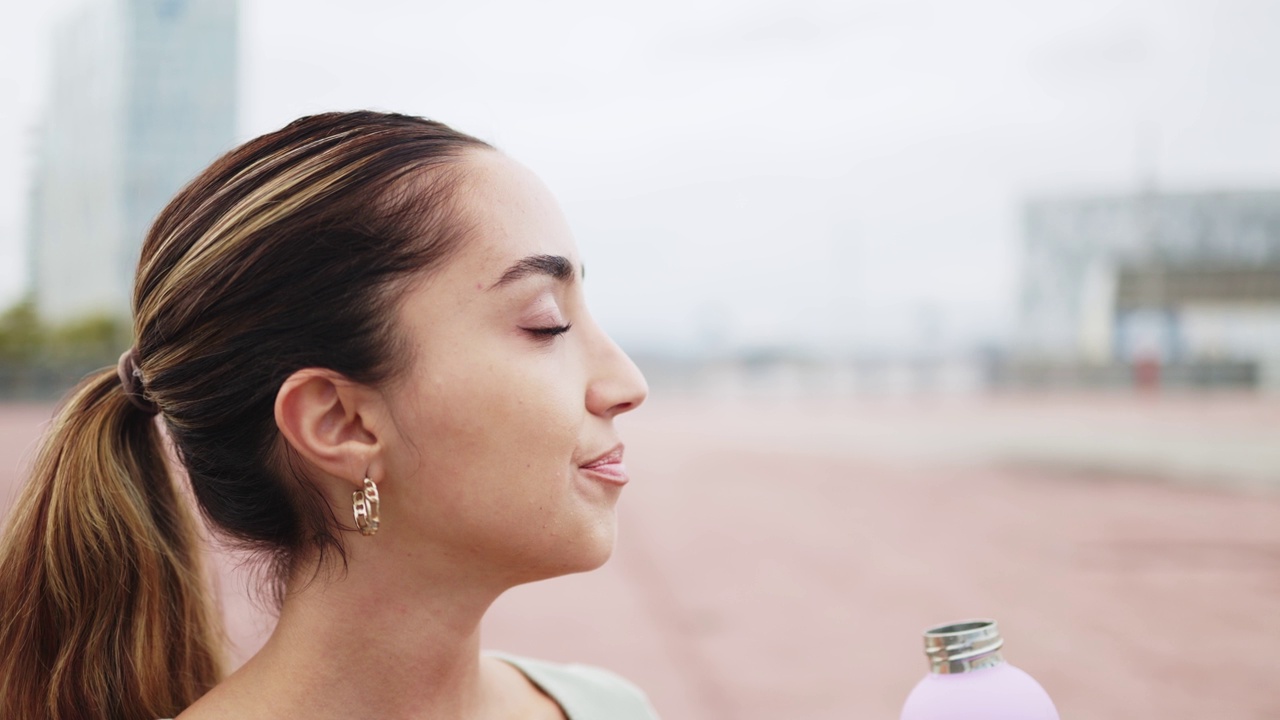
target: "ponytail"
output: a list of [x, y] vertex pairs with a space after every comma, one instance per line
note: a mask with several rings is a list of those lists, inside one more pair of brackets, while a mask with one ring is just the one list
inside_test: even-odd
[[44, 438], [27, 484], [16, 495], [10, 517], [0, 536], [0, 718], [60, 718], [102, 717], [152, 720], [176, 715], [220, 680], [219, 628], [202, 572], [196, 521], [169, 475], [155, 418], [134, 405], [124, 392], [114, 367], [95, 373], [77, 386], [56, 414]]

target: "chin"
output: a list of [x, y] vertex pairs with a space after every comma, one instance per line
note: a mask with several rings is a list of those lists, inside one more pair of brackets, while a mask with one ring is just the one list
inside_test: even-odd
[[599, 523], [586, 528], [571, 541], [560, 535], [555, 544], [525, 566], [524, 578], [520, 580], [520, 584], [566, 575], [587, 572], [597, 569], [606, 563], [613, 553], [616, 535], [616, 524], [611, 516], [608, 521]]
[[611, 533], [607, 541], [602, 540], [594, 550], [595, 551], [586, 556], [580, 567], [570, 572], [585, 572], [595, 570], [602, 566], [611, 558], [614, 548], [614, 535]]
[[565, 546], [565, 563], [563, 571], [557, 574], [567, 574], [585, 572], [597, 569], [606, 563], [612, 555], [616, 538], [616, 523], [612, 514], [608, 519], [592, 526], [580, 535], [577, 541]]

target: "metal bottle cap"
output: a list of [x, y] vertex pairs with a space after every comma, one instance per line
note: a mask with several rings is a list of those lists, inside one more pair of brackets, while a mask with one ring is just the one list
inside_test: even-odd
[[957, 622], [925, 630], [924, 637], [925, 651], [930, 663], [930, 672], [940, 674], [950, 674], [966, 672], [999, 665], [1004, 662], [1000, 653], [1003, 643], [995, 621], [990, 619], [979, 619]]

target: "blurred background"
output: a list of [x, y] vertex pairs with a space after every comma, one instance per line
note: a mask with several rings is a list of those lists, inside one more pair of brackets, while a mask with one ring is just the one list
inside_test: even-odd
[[[223, 151], [306, 113], [366, 107], [429, 116], [490, 141], [540, 174], [560, 199], [592, 272], [586, 291], [596, 316], [645, 371], [653, 390], [647, 407], [620, 420], [632, 469], [616, 558], [601, 571], [516, 589], [494, 606], [485, 641], [495, 648], [611, 666], [643, 685], [666, 718], [893, 717], [925, 666], [919, 634], [927, 625], [986, 615], [1002, 622], [1009, 660], [1041, 679], [1065, 717], [1280, 718], [1270, 666], [1280, 634], [1280, 94], [1280, 3], [1257, 0], [902, 1], [658, 0], [641, 5], [495, 0], [437, 4], [368, 0], [51, 0], [5, 6], [0, 22], [0, 501], [11, 502], [52, 403], [86, 371], [112, 362], [129, 344], [129, 299], [139, 247], [150, 220], [179, 187]], [[221, 584], [237, 659], [251, 655], [271, 623], [235, 558], [222, 554]]]

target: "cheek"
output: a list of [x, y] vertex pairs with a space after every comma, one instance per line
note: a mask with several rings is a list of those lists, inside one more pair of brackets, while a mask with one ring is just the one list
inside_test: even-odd
[[514, 584], [599, 566], [611, 553], [613, 537], [612, 503], [584, 491], [574, 462], [579, 452], [596, 448], [579, 448], [587, 418], [584, 391], [571, 372], [546, 370], [534, 359], [516, 368], [494, 364], [481, 371], [426, 379], [398, 400], [405, 419], [400, 429], [410, 447], [403, 461], [403, 513], [411, 543], [433, 548], [444, 556], [465, 558], [470, 567], [502, 568]]
[[510, 368], [490, 366], [487, 371], [430, 378], [404, 397], [404, 417], [413, 419], [400, 429], [415, 448], [405, 469], [439, 507], [466, 513], [468, 508], [484, 507], [493, 512], [504, 505], [542, 504], [553, 500], [557, 491], [571, 476], [571, 469], [585, 412], [585, 401], [568, 391], [569, 383]]

